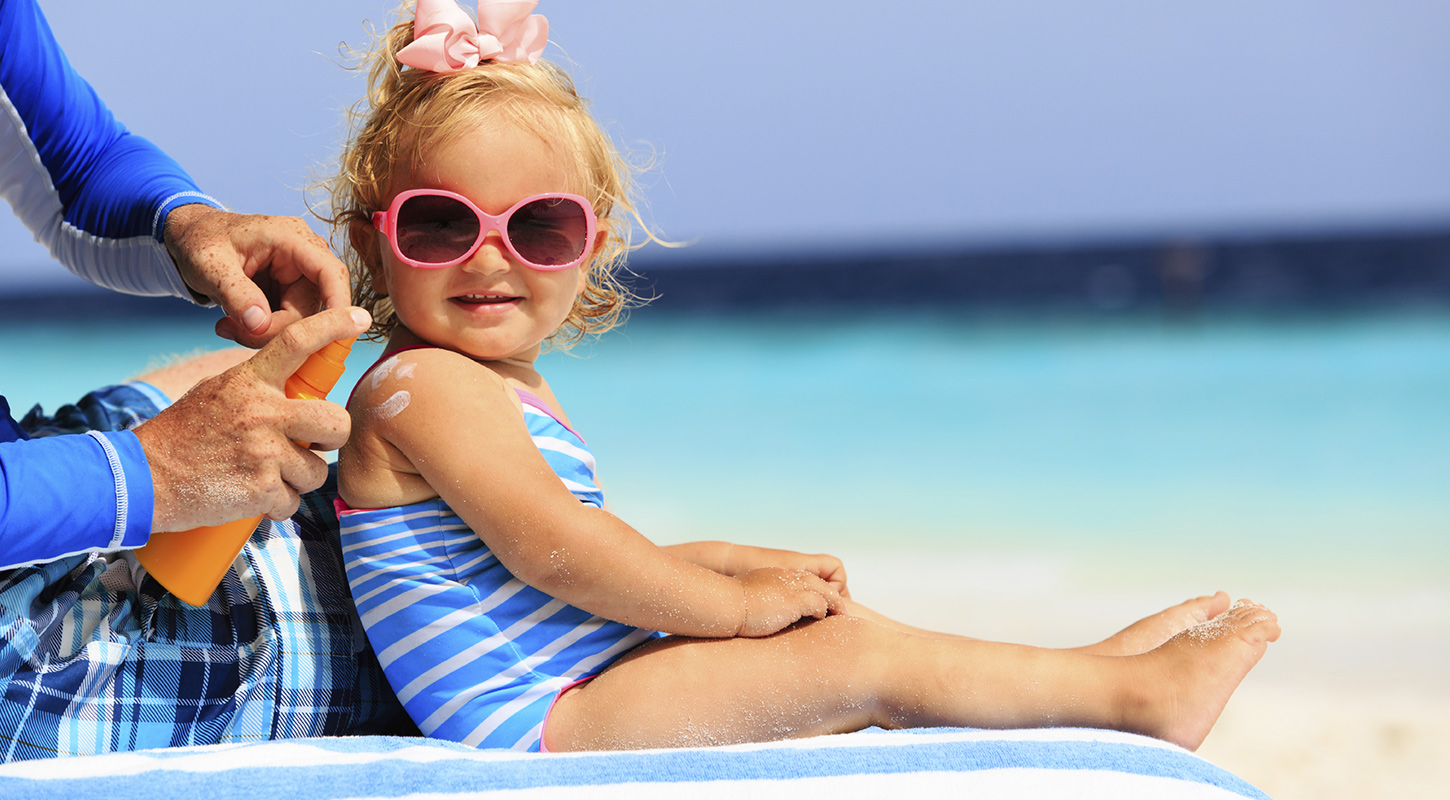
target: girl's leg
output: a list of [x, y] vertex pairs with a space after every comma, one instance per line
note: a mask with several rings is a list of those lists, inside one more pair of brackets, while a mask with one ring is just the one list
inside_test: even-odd
[[1145, 653], [1158, 647], [1179, 633], [1218, 617], [1230, 608], [1230, 597], [1226, 592], [1220, 591], [1213, 595], [1197, 597], [1140, 620], [1100, 642], [1075, 649], [1084, 652], [1099, 655], [1122, 656]]
[[1194, 749], [1201, 743], [1237, 685], [1280, 633], [1275, 616], [1261, 605], [1241, 604], [1208, 623], [1181, 633], [1147, 654], [1119, 657], [963, 639], [916, 636], [851, 615], [800, 624], [768, 638], [703, 640], [671, 637], [639, 647], [594, 680], [566, 693], [553, 708], [545, 735], [550, 751], [706, 745], [773, 740], [856, 730], [873, 725], [889, 728], [929, 726], [1017, 727], [1078, 726], [1112, 728], [1152, 735]]
[[[1230, 599], [1226, 592], [1221, 591], [1213, 595], [1194, 598], [1144, 618], [1102, 641], [1073, 649], [1086, 653], [1117, 656], [1134, 655], [1150, 651], [1184, 630], [1217, 617], [1229, 608]], [[847, 601], [848, 613], [876, 622], [903, 633], [922, 637], [969, 639], [969, 637], [931, 631], [903, 624], [852, 601]]]

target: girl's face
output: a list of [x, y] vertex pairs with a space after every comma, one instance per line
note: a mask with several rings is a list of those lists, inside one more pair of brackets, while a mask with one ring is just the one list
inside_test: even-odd
[[[534, 361], [544, 340], [562, 325], [586, 284], [588, 262], [563, 271], [538, 271], [515, 261], [497, 233], [490, 233], [478, 250], [462, 264], [439, 269], [414, 268], [397, 260], [382, 233], [373, 230], [382, 264], [381, 276], [400, 323], [389, 343], [398, 346], [422, 342], [456, 351], [481, 361]], [[423, 153], [422, 166], [414, 170], [400, 169], [391, 182], [389, 200], [398, 193], [417, 188], [445, 189], [465, 196], [488, 214], [501, 214], [523, 198], [539, 194], [563, 192], [585, 194], [568, 157], [562, 157], [536, 135], [507, 121], [473, 129]]]

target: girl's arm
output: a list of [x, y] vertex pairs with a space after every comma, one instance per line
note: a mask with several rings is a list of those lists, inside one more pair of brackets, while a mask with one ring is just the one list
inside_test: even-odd
[[663, 546], [664, 550], [677, 557], [724, 575], [738, 576], [759, 568], [769, 567], [810, 572], [831, 584], [842, 597], [849, 599], [845, 569], [839, 558], [825, 554], [808, 554], [792, 551], [757, 547], [721, 541], [702, 541]]
[[609, 512], [581, 503], [556, 476], [530, 439], [515, 393], [494, 371], [450, 351], [425, 349], [399, 355], [400, 364], [377, 382], [365, 381], [353, 401], [354, 417], [369, 427], [366, 433], [398, 451], [392, 470], [412, 470], [468, 524], [508, 570], [525, 583], [591, 613], [634, 626], [683, 635], [715, 637], [768, 635], [804, 617], [819, 618], [843, 606], [838, 591], [812, 573], [774, 568], [757, 569], [736, 577], [714, 572], [665, 552]]

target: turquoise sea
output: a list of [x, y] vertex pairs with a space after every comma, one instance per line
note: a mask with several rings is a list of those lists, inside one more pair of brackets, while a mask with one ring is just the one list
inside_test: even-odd
[[[855, 312], [786, 316], [680, 315], [644, 308], [622, 330], [567, 354], [547, 355], [544, 372], [595, 452], [616, 512], [659, 541], [714, 537], [823, 549], [844, 546], [950, 546], [1004, 552], [1047, 549], [1108, 558], [1170, 559], [1251, 549], [1265, 558], [1347, 565], [1395, 561], [1402, 569], [1450, 570], [1450, 315], [1352, 313], [1275, 319], [1232, 317], [1169, 321], [1158, 318], [1006, 318]], [[96, 385], [125, 379], [165, 356], [219, 345], [205, 322], [88, 320], [0, 326], [0, 379], [17, 413], [37, 402], [50, 409]], [[347, 387], [376, 353], [376, 345], [362, 345], [351, 358]]]

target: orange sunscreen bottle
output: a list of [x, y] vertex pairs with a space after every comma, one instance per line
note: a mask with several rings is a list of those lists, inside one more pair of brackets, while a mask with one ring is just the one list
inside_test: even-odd
[[[259, 516], [221, 525], [201, 527], [190, 531], [153, 533], [148, 543], [134, 552], [138, 560], [170, 593], [192, 606], [204, 605], [263, 518]], [[324, 399], [344, 372], [344, 363], [355, 339], [331, 342], [309, 357], [283, 387], [288, 398]]]

